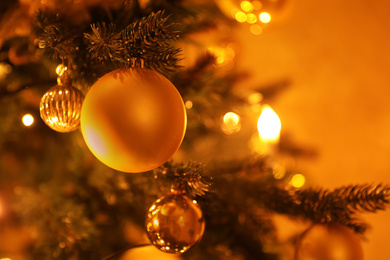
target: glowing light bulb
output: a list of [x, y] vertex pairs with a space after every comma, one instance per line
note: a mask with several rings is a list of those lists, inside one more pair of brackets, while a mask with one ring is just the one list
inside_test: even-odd
[[31, 126], [34, 122], [34, 117], [30, 114], [26, 114], [22, 117], [22, 121], [24, 125], [28, 127], [29, 126]]
[[229, 112], [225, 114], [222, 119], [222, 123], [221, 127], [222, 131], [226, 134], [232, 134], [237, 132], [241, 129], [240, 116], [233, 112]]
[[261, 22], [265, 23], [269, 23], [271, 20], [271, 16], [270, 14], [266, 12], [262, 12], [261, 14], [260, 12], [259, 18]]
[[261, 140], [269, 142], [277, 142], [279, 139], [281, 128], [281, 122], [279, 118], [275, 112], [274, 112], [270, 106], [266, 105], [263, 108], [258, 120], [257, 125], [258, 130]]
[[301, 187], [305, 184], [305, 180], [306, 180], [304, 176], [305, 175], [300, 174], [296, 174], [292, 177], [291, 181], [291, 185], [296, 188], [300, 188]]

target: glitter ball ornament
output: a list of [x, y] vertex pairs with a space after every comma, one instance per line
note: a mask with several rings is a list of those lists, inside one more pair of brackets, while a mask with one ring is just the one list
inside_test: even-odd
[[145, 68], [128, 68], [116, 70], [103, 76], [93, 85], [87, 94], [81, 112], [81, 128], [84, 139], [91, 152], [103, 163], [114, 169], [125, 172], [142, 172], [151, 170], [161, 165], [171, 158], [182, 142], [186, 127], [186, 111], [180, 94], [171, 82], [159, 73]]
[[53, 87], [46, 92], [41, 99], [40, 104], [40, 115], [44, 122], [52, 129], [59, 132], [70, 132], [75, 130], [79, 128], [80, 122], [80, 115], [84, 96], [78, 89], [74, 88], [68, 83], [64, 84], [59, 83], [59, 84]]
[[166, 196], [156, 201], [150, 208], [147, 216], [146, 223], [147, 235], [153, 245], [162, 251], [172, 253], [183, 253], [200, 240], [204, 232], [205, 227], [205, 223], [202, 212], [197, 203], [181, 193], [171, 193]]
[[363, 251], [359, 240], [355, 234], [347, 227], [337, 224], [316, 224], [307, 229], [300, 237], [297, 242], [295, 254], [295, 260], [363, 260]]

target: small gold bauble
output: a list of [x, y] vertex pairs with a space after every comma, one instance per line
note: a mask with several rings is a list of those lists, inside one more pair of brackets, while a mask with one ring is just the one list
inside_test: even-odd
[[59, 132], [70, 132], [75, 130], [79, 127], [80, 123], [80, 118], [81, 110], [84, 98], [83, 94], [77, 89], [72, 87], [68, 84], [60, 84], [53, 87], [46, 92], [41, 99], [40, 104], [40, 113], [41, 117], [46, 124], [52, 129]]
[[200, 240], [204, 232], [205, 227], [205, 223], [202, 212], [197, 203], [181, 193], [171, 193], [166, 196], [156, 201], [150, 208], [146, 220], [147, 235], [153, 245], [162, 251], [172, 253], [183, 253]]
[[303, 233], [297, 242], [295, 254], [295, 260], [363, 260], [363, 250], [358, 237], [348, 228], [339, 224], [317, 224], [312, 226]]
[[186, 113], [183, 101], [175, 86], [167, 79], [157, 72], [143, 68], [129, 68], [125, 69], [119, 69], [105, 75], [96, 82], [87, 93], [81, 112], [81, 128], [84, 139], [91, 152], [103, 163], [116, 170], [127, 172], [142, 172], [154, 169], [169, 160], [179, 147], [183, 139], [186, 127]]

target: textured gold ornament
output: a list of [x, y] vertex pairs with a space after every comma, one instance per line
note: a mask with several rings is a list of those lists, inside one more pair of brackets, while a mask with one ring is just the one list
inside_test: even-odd
[[166, 196], [156, 201], [150, 208], [147, 216], [146, 223], [147, 234], [152, 244], [162, 251], [172, 253], [183, 253], [200, 240], [204, 232], [205, 227], [205, 223], [202, 212], [196, 201], [192, 200], [186, 196], [180, 193], [171, 193]]
[[46, 124], [52, 129], [59, 132], [70, 132], [75, 130], [79, 127], [80, 123], [80, 118], [81, 110], [84, 98], [84, 95], [77, 89], [68, 84], [60, 84], [53, 87], [46, 92], [41, 99], [40, 106], [40, 113], [41, 117]]
[[298, 240], [295, 253], [295, 260], [363, 260], [363, 252], [361, 244], [357, 236], [348, 228], [339, 224], [317, 224], [312, 226], [303, 233]]

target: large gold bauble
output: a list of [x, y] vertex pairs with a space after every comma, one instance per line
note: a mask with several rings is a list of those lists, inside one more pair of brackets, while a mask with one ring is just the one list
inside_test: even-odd
[[351, 230], [344, 226], [337, 224], [317, 224], [312, 226], [302, 234], [297, 243], [295, 254], [295, 260], [363, 260], [363, 252], [361, 244], [358, 238]]
[[183, 139], [186, 127], [186, 113], [182, 98], [173, 84], [161, 74], [145, 68], [129, 68], [125, 69], [119, 69], [105, 75], [94, 84], [87, 94], [81, 112], [81, 128], [84, 139], [91, 152], [103, 163], [116, 170], [127, 172], [142, 172], [151, 170], [165, 163], [175, 152], [179, 147]]
[[80, 124], [80, 115], [84, 98], [84, 95], [77, 89], [67, 84], [64, 85], [60, 84], [53, 87], [46, 92], [41, 99], [40, 104], [40, 115], [44, 122], [52, 129], [59, 132], [70, 132], [75, 130], [79, 128]]
[[146, 223], [147, 235], [153, 245], [162, 251], [172, 253], [183, 253], [200, 240], [204, 232], [205, 224], [202, 211], [196, 202], [190, 199], [186, 196], [178, 193], [171, 193], [155, 202], [150, 208], [147, 216]]

